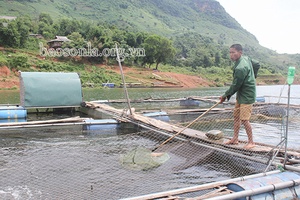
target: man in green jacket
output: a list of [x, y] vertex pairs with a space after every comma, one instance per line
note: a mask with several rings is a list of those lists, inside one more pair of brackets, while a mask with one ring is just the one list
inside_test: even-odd
[[227, 97], [228, 101], [232, 95], [236, 94], [236, 102], [234, 112], [234, 134], [232, 139], [224, 144], [233, 145], [238, 144], [239, 140], [238, 139], [239, 132], [241, 124], [243, 124], [245, 128], [248, 138], [248, 143], [243, 147], [246, 149], [254, 148], [255, 144], [253, 141], [252, 129], [251, 125], [249, 121], [251, 116], [252, 108], [253, 104], [256, 100], [256, 83], [253, 69], [250, 58], [243, 56], [243, 50], [241, 44], [233, 44], [230, 48], [230, 59], [235, 62], [233, 72], [233, 80], [230, 88], [226, 91], [224, 95], [220, 97], [220, 103], [223, 103]]

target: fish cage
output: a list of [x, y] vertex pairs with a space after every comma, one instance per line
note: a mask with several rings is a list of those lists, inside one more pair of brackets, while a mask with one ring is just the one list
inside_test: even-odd
[[[0, 199], [101, 199], [105, 200], [124, 199], [150, 199], [190, 199], [198, 197], [205, 199], [211, 194], [220, 197], [229, 191], [228, 185], [240, 177], [246, 177], [259, 174], [266, 174], [281, 170], [299, 170], [299, 144], [300, 138], [298, 125], [300, 121], [299, 107], [290, 107], [289, 124], [287, 128], [287, 110], [286, 105], [257, 103], [253, 107], [250, 121], [252, 129], [255, 146], [249, 150], [244, 148], [248, 140], [245, 128], [241, 125], [239, 133], [239, 144], [225, 146], [224, 142], [228, 141], [233, 135], [234, 120], [233, 111], [234, 107], [230, 105], [219, 105], [203, 115], [204, 110], [165, 111], [168, 115], [168, 120], [160, 120], [135, 112], [131, 115], [125, 110], [114, 108], [106, 104], [99, 103], [93, 105], [93, 111], [106, 113], [116, 120], [113, 124], [117, 121], [122, 124], [131, 123], [138, 127], [135, 131], [126, 131], [125, 128], [112, 134], [105, 129], [93, 130], [93, 134], [89, 134], [91, 127], [85, 129], [80, 126], [59, 126], [55, 129], [40, 127], [3, 130], [0, 135], [1, 142], [0, 155]], [[180, 194], [175, 193], [169, 196], [163, 191], [176, 191], [181, 190]], [[180, 188], [194, 188], [185, 193]], [[164, 196], [152, 196], [162, 192]], [[206, 111], [212, 105], [208, 104]], [[168, 142], [162, 143], [171, 138]]]

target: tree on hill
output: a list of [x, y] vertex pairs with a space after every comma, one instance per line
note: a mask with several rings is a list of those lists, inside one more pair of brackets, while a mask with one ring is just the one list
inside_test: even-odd
[[143, 46], [145, 50], [146, 55], [143, 59], [143, 64], [149, 64], [149, 68], [152, 64], [156, 63], [156, 65], [155, 69], [158, 69], [158, 66], [160, 63], [164, 63], [173, 58], [175, 54], [175, 49], [173, 46], [171, 41], [165, 38], [161, 37], [157, 35], [151, 35], [145, 39]]

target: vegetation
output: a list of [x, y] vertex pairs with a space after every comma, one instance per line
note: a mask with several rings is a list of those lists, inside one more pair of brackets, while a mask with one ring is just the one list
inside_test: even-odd
[[[44, 0], [4, 1], [3, 1], [1, 7], [4, 15], [18, 16], [15, 20], [1, 19], [0, 24], [0, 46], [6, 47], [6, 51], [0, 52], [0, 66], [6, 65], [15, 70], [30, 71], [75, 71], [81, 74], [84, 83], [91, 83], [98, 84], [109, 81], [119, 82], [120, 78], [111, 72], [97, 67], [99, 64], [110, 65], [116, 64], [116, 56], [115, 47], [117, 43], [125, 65], [143, 68], [150, 67], [155, 63], [155, 69], [181, 71], [182, 73], [199, 74], [221, 86], [231, 79], [231, 63], [228, 57], [228, 46], [233, 43], [241, 43], [244, 47], [244, 53], [261, 61], [262, 68], [259, 72], [259, 76], [285, 76], [288, 65], [300, 65], [300, 54], [292, 55], [280, 54], [260, 46], [255, 37], [244, 29], [231, 17], [225, 11], [218, 2], [211, 0], [175, 0], [131, 1], [127, 0], [113, 1], [102, 1], [88, 0], [84, 2], [64, 0], [60, 1], [53, 0], [49, 1]], [[62, 48], [71, 50], [54, 58], [49, 50], [47, 41], [54, 39], [57, 35], [66, 36], [72, 41], [63, 43]], [[72, 49], [83, 49], [96, 49], [102, 56], [65, 56], [71, 53]], [[42, 40], [28, 34], [42, 34]], [[35, 59], [40, 54], [44, 59]]]

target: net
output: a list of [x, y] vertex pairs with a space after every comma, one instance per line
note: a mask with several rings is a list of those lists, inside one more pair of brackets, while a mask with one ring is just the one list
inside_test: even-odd
[[[131, 121], [134, 123], [124, 123], [118, 128], [106, 130], [83, 130], [81, 125], [54, 127], [1, 130], [0, 167], [0, 199], [119, 199], [137, 196], [203, 184], [262, 172], [275, 170], [284, 157], [283, 151], [286, 131], [286, 107], [279, 105], [258, 104], [253, 107], [251, 122], [254, 140], [258, 147], [248, 150], [242, 149], [248, 138], [245, 130], [242, 125], [239, 134], [240, 145], [226, 145], [222, 143], [233, 136], [233, 105], [220, 105], [216, 108], [191, 125], [189, 129], [206, 133], [213, 130], [222, 132], [224, 137], [216, 140], [211, 138], [193, 137], [183, 132], [154, 152], [163, 153], [154, 160], [152, 156], [144, 157], [151, 154], [153, 149], [198, 117], [204, 111], [179, 111], [169, 115], [169, 124], [180, 128], [173, 132], [139, 121]], [[288, 139], [289, 159], [297, 158], [299, 135], [299, 108], [291, 107], [289, 119]], [[187, 198], [204, 195], [211, 191], [208, 189], [182, 195]], [[277, 154], [275, 149], [280, 149]], [[126, 120], [132, 120], [129, 116]], [[276, 153], [276, 159], [272, 158]]]

